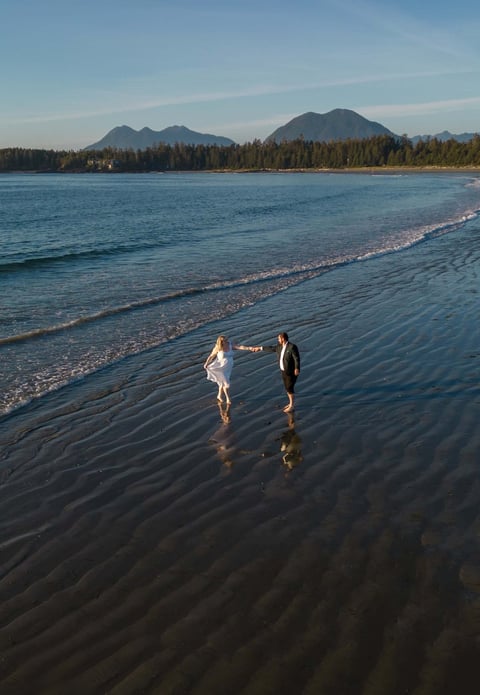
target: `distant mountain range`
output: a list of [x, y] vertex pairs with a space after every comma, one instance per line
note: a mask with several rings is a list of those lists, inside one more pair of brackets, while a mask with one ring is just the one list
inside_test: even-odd
[[161, 143], [172, 145], [179, 143], [198, 145], [211, 145], [228, 146], [236, 143], [229, 138], [196, 132], [182, 126], [175, 125], [159, 131], [155, 131], [147, 127], [137, 131], [128, 126], [124, 125], [113, 128], [99, 141], [83, 149], [86, 150], [100, 150], [105, 148], [143, 150]]
[[443, 142], [449, 140], [453, 139], [459, 142], [467, 142], [471, 140], [477, 133], [471, 133], [453, 134], [448, 131], [443, 131], [434, 135], [418, 135], [411, 138], [410, 139], [415, 146], [419, 140], [427, 141], [432, 139], [436, 139]]
[[[364, 139], [380, 135], [387, 135], [397, 138], [400, 137], [381, 124], [367, 119], [352, 110], [344, 109], [335, 109], [325, 114], [308, 112], [297, 117], [277, 129], [265, 139], [265, 142], [278, 142], [294, 140], [301, 138], [307, 141], [320, 141], [324, 142], [351, 139]], [[137, 131], [124, 125], [113, 128], [99, 141], [85, 148], [85, 150], [100, 150], [105, 148], [142, 150], [163, 143], [171, 146], [177, 143], [200, 145], [209, 145], [228, 146], [236, 143], [232, 140], [225, 137], [200, 133], [189, 129], [184, 126], [171, 126], [157, 132], [147, 127]], [[460, 135], [454, 135], [447, 131], [434, 135], [420, 135], [410, 138], [414, 146], [420, 139], [425, 141], [435, 138], [444, 141], [450, 139], [466, 142], [472, 139], [476, 133], [464, 133]]]
[[[331, 141], [351, 139], [364, 139], [379, 135], [389, 135], [396, 138], [400, 137], [378, 122], [370, 121], [351, 110], [345, 109], [335, 109], [325, 114], [320, 114], [308, 112], [293, 119], [273, 132], [266, 140], [280, 142], [284, 140], [294, 140], [302, 137], [307, 140], [327, 142]], [[426, 141], [435, 138], [442, 141], [454, 139], [460, 142], [466, 142], [472, 139], [476, 133], [464, 133], [456, 136], [448, 131], [444, 131], [435, 135], [418, 135], [409, 139], [415, 144], [420, 140]]]

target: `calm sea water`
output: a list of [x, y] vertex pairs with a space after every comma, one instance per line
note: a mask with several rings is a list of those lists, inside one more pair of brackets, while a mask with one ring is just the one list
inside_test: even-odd
[[398, 175], [290, 174], [7, 175], [0, 176], [0, 415], [5, 413], [115, 361], [163, 343], [324, 272], [334, 272], [339, 265], [362, 262], [379, 254], [392, 253], [452, 232], [476, 220], [480, 209], [480, 178], [463, 174], [422, 174]]

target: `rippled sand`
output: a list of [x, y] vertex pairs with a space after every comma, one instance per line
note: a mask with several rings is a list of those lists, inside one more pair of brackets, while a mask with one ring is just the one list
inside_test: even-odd
[[[146, 693], [347, 695], [476, 693], [480, 630], [480, 481], [478, 471], [480, 444], [480, 352], [478, 331], [480, 232], [448, 236], [412, 250], [331, 272], [163, 348], [126, 361], [36, 403], [0, 423], [1, 520], [0, 525], [0, 693], [27, 694]], [[219, 331], [241, 342], [274, 343], [277, 331], [287, 329], [303, 357], [296, 414], [290, 418], [281, 412], [285, 399], [273, 355], [238, 353], [233, 375], [233, 404], [229, 412], [215, 404], [215, 388], [205, 379], [201, 366]]]

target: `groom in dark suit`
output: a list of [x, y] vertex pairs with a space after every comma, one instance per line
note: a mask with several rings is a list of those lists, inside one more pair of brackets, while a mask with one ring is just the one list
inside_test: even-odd
[[289, 341], [287, 332], [283, 332], [278, 335], [278, 342], [276, 346], [262, 346], [256, 349], [269, 352], [273, 352], [277, 354], [278, 359], [284, 385], [288, 398], [288, 404], [283, 408], [284, 412], [292, 412], [294, 409], [294, 389], [297, 378], [300, 372], [300, 356], [297, 346]]

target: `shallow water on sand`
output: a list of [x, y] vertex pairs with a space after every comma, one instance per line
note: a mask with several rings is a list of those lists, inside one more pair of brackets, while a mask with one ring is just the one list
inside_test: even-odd
[[255, 174], [47, 175], [1, 175], [0, 180], [0, 278], [2, 285], [0, 312], [0, 416], [117, 361], [181, 337], [299, 283], [351, 263], [402, 249], [440, 235], [454, 233], [476, 218], [480, 207], [480, 180], [471, 174], [425, 174], [394, 176], [307, 174]]
[[[2, 692], [26, 693], [33, 682], [36, 693], [179, 693], [432, 694], [469, 693], [476, 684], [480, 632], [479, 477], [480, 355], [477, 330], [480, 228], [474, 219], [461, 230], [396, 254], [339, 268], [142, 354], [126, 359], [17, 411], [0, 424], [2, 500], [1, 546], [0, 683]], [[272, 355], [237, 353], [232, 382], [233, 404], [229, 412], [215, 403], [215, 390], [205, 378], [201, 366], [218, 331], [252, 344], [273, 342], [279, 329], [287, 329], [303, 354], [296, 413], [290, 418], [280, 411], [285, 397]]]

